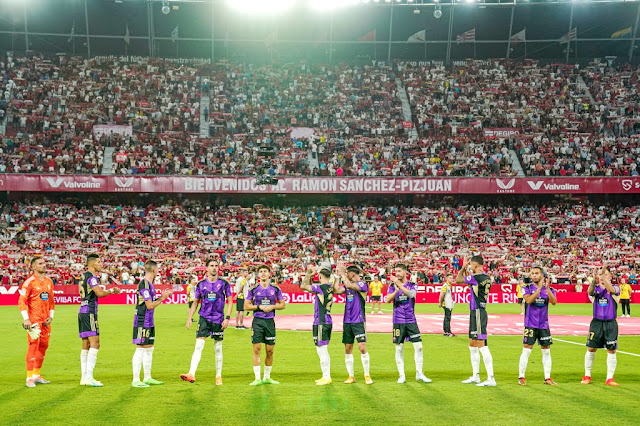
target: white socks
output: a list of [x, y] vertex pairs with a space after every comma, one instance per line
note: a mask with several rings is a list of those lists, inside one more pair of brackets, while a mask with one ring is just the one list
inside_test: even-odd
[[608, 380], [613, 378], [614, 376], [617, 364], [617, 358], [615, 353], [608, 353], [607, 356], [607, 375], [606, 379]]
[[370, 357], [368, 351], [367, 353], [361, 354], [361, 361], [363, 366], [364, 372], [364, 376], [370, 376]]
[[395, 347], [395, 359], [400, 379], [405, 377], [404, 367], [403, 348], [403, 344], [396, 344]]
[[86, 372], [85, 379], [90, 381], [94, 379], [93, 374], [95, 366], [97, 361], [98, 349], [92, 348], [91, 347], [88, 351], [87, 357]]
[[272, 369], [272, 366], [267, 366], [265, 365], [264, 369], [264, 373], [263, 380], [269, 379], [270, 378], [270, 374]]
[[487, 372], [488, 378], [489, 379], [494, 379], [493, 362], [492, 356], [488, 346], [484, 346], [480, 348], [479, 347], [479, 351], [482, 355], [485, 367]]
[[258, 365], [253, 367], [254, 372], [255, 380], [260, 380], [260, 371], [261, 367]]
[[198, 366], [201, 359], [202, 352], [204, 348], [205, 344], [205, 339], [196, 339], [195, 349], [192, 356], [190, 368], [189, 373], [190, 375], [195, 376], [196, 371]]
[[349, 377], [354, 377], [354, 358], [353, 354], [345, 354], [345, 362]]
[[523, 348], [519, 363], [519, 378], [524, 378], [525, 376], [526, 371], [528, 363], [528, 360], [531, 354], [532, 350], [533, 349], [527, 348]]
[[542, 349], [542, 361], [544, 373], [545, 380], [551, 378], [551, 374], [552, 360], [551, 358], [550, 349]]
[[413, 343], [414, 349], [414, 359], [416, 367], [416, 375], [420, 375], [424, 374], [423, 371], [423, 346], [422, 342], [415, 342]]
[[143, 360], [144, 381], [152, 379], [151, 378], [152, 359], [154, 348], [155, 347], [151, 347], [149, 348], [143, 348], [143, 356], [142, 360]]
[[[215, 357], [216, 377], [221, 377], [221, 375], [223, 362], [222, 343], [224, 343], [220, 340], [221, 341], [215, 341], [214, 345], [215, 355]], [[204, 344], [204, 340], [202, 340], [203, 342]]]
[[322, 373], [322, 378], [329, 380], [331, 379], [330, 368], [330, 357], [327, 344], [322, 346], [318, 346], [316, 347], [318, 355], [320, 360], [320, 364]]
[[479, 377], [480, 357], [479, 349], [476, 347], [469, 346], [472, 369], [474, 379], [475, 378]]
[[142, 368], [143, 360], [143, 353], [144, 349], [140, 347], [136, 347], [132, 360], [133, 376], [132, 383], [140, 381], [140, 372]]
[[84, 348], [81, 352], [80, 361], [81, 359], [81, 381], [85, 381], [86, 379], [87, 365], [87, 359], [89, 350], [84, 350]]
[[585, 376], [586, 376], [590, 377], [591, 375], [592, 366], [595, 358], [595, 352], [591, 352], [587, 350], [586, 354], [585, 355]]

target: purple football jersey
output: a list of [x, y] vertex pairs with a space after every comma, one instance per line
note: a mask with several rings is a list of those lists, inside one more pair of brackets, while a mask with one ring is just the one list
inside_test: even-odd
[[[250, 301], [255, 305], [263, 306], [276, 305], [278, 300], [283, 300], [283, 296], [281, 290], [277, 287], [270, 284], [266, 288], [261, 285], [258, 285], [249, 290], [246, 300]], [[275, 311], [271, 311], [267, 313], [260, 311], [254, 311], [254, 318], [271, 319], [275, 317]]]
[[332, 319], [330, 313], [333, 301], [333, 288], [331, 284], [323, 284], [319, 285], [311, 285], [311, 292], [315, 294], [314, 303], [314, 316], [313, 325], [319, 325], [332, 324]]
[[201, 300], [201, 307], [199, 315], [208, 321], [213, 323], [220, 324], [224, 321], [224, 311], [226, 298], [232, 296], [229, 283], [219, 278], [212, 282], [205, 278], [197, 284], [195, 292], [195, 298]]
[[[401, 291], [399, 291], [395, 296], [393, 303], [393, 324], [403, 324], [416, 323], [415, 310], [415, 299], [406, 295]], [[410, 291], [416, 291], [417, 287], [415, 283], [408, 282], [403, 286]], [[390, 284], [387, 295], [393, 293], [396, 289], [394, 284]]]
[[[527, 304], [525, 316], [524, 326], [529, 328], [544, 329], [549, 329], [548, 315], [549, 297], [547, 289], [543, 287], [538, 296], [532, 304]], [[531, 284], [526, 286], [522, 287], [522, 296], [534, 294], [537, 290], [536, 285]], [[556, 293], [555, 289], [551, 289], [552, 294], [555, 295]]]
[[138, 300], [136, 308], [136, 313], [134, 316], [134, 327], [140, 327], [149, 328], [154, 327], [154, 309], [147, 309], [146, 304], [146, 300], [152, 301], [156, 301], [155, 289], [152, 283], [143, 278], [138, 285]]
[[479, 274], [475, 275], [465, 276], [464, 280], [467, 285], [468, 283], [470, 290], [470, 310], [472, 311], [478, 309], [486, 309], [486, 305], [491, 286], [491, 278], [485, 274]]
[[594, 288], [593, 303], [593, 318], [601, 320], [612, 320], [617, 318], [617, 302], [613, 295], [619, 296], [620, 292], [620, 289], [618, 285], [612, 285], [615, 290], [615, 294], [609, 293], [605, 287], [599, 285]]
[[343, 323], [362, 323], [366, 321], [365, 312], [366, 307], [365, 304], [366, 300], [365, 298], [368, 291], [368, 285], [362, 281], [356, 283], [359, 290], [346, 289], [345, 296], [345, 307]]

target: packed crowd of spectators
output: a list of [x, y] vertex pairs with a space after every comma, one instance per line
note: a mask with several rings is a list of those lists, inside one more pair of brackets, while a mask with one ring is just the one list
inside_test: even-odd
[[[102, 173], [105, 148], [113, 148], [114, 174], [241, 174], [391, 176], [490, 176], [515, 174], [509, 150], [514, 149], [526, 174], [556, 176], [620, 176], [637, 174], [638, 88], [638, 67], [593, 64], [587, 67], [560, 64], [542, 65], [535, 62], [469, 61], [465, 66], [409, 65], [400, 62], [389, 66], [317, 65], [304, 64], [261, 65], [221, 63], [213, 65], [191, 66], [156, 60], [137, 64], [77, 58], [10, 57], [1, 58], [0, 117], [5, 132], [0, 149], [0, 172], [23, 173]], [[408, 96], [417, 137], [403, 127], [402, 102], [396, 79]], [[103, 124], [130, 125], [133, 135], [94, 135], [94, 126]], [[484, 131], [491, 128], [514, 129], [520, 134], [495, 138]], [[209, 137], [199, 137], [201, 119], [206, 121]], [[202, 92], [208, 104], [200, 105]], [[267, 156], [265, 147], [278, 155]]]
[[281, 281], [296, 282], [309, 263], [323, 260], [361, 263], [371, 276], [378, 275], [384, 278], [395, 263], [405, 262], [409, 264], [416, 280], [423, 282], [441, 282], [446, 274], [459, 269], [462, 257], [473, 252], [484, 254], [489, 272], [497, 283], [505, 283], [518, 278], [534, 264], [543, 265], [554, 280], [575, 281], [590, 274], [590, 269], [606, 262], [619, 274], [635, 274], [640, 271], [638, 232], [640, 228], [640, 206], [595, 205], [564, 202], [545, 205], [468, 205], [440, 204], [431, 207], [373, 206], [331, 206], [270, 208], [260, 205], [248, 207], [226, 205], [214, 206], [186, 199], [180, 205], [175, 201], [160, 206], [55, 204], [44, 202], [1, 204], [0, 243], [3, 283], [20, 283], [28, 273], [26, 258], [43, 253], [57, 283], [71, 284], [83, 269], [87, 253], [101, 253], [106, 267], [118, 280], [133, 281], [139, 264], [149, 258], [161, 260], [163, 279], [184, 279], [203, 269], [203, 260], [211, 255], [221, 256], [226, 272], [234, 272], [242, 265], [249, 266], [265, 263], [272, 265]]

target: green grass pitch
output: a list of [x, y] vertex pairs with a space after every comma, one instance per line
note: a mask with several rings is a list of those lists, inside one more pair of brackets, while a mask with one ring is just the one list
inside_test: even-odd
[[[511, 425], [545, 423], [570, 424], [637, 424], [638, 414], [637, 396], [640, 392], [640, 357], [619, 353], [616, 380], [622, 385], [618, 388], [605, 387], [605, 350], [598, 351], [592, 374], [594, 381], [589, 387], [580, 385], [585, 347], [557, 341], [552, 347], [553, 377], [560, 385], [556, 388], [544, 386], [540, 350], [535, 348], [529, 362], [527, 387], [517, 386], [518, 362], [522, 347], [520, 336], [490, 336], [490, 342], [498, 387], [480, 388], [459, 383], [471, 374], [467, 337], [447, 338], [440, 335], [424, 335], [425, 372], [434, 382], [428, 385], [414, 382], [413, 345], [405, 345], [405, 365], [408, 382], [402, 386], [396, 383], [397, 375], [390, 333], [370, 333], [368, 346], [371, 357], [371, 374], [375, 382], [371, 387], [364, 384], [359, 356], [355, 355], [356, 385], [343, 385], [346, 376], [341, 333], [334, 333], [330, 349], [333, 385], [316, 387], [313, 380], [321, 377], [319, 363], [310, 332], [278, 331], [273, 376], [281, 385], [248, 387], [253, 378], [251, 358], [250, 330], [228, 329], [224, 342], [224, 386], [214, 387], [214, 355], [211, 340], [207, 342], [194, 384], [180, 381], [179, 374], [188, 372], [195, 339], [194, 330], [185, 330], [186, 306], [163, 305], [156, 312], [156, 345], [152, 374], [166, 385], [143, 389], [131, 389], [131, 358], [135, 347], [131, 343], [133, 307], [106, 305], [100, 308], [101, 347], [94, 376], [105, 384], [104, 388], [79, 387], [79, 364], [80, 342], [77, 336], [76, 306], [58, 306], [50, 346], [41, 374], [53, 383], [29, 389], [24, 386], [26, 339], [16, 307], [0, 307], [0, 351], [3, 369], [0, 375], [0, 424], [127, 424], [145, 422], [161, 424], [201, 423], [244, 424], [268, 423], [289, 424], [347, 422], [351, 423], [458, 424], [475, 423]], [[640, 355], [640, 336], [621, 336], [620, 350]], [[554, 314], [590, 314], [589, 305], [567, 305], [551, 308]], [[312, 305], [290, 305], [282, 314], [310, 314]], [[489, 313], [518, 312], [515, 305], [491, 305]], [[561, 339], [584, 343], [586, 330], [576, 330], [582, 336], [565, 336]], [[438, 312], [434, 305], [418, 305], [419, 312]], [[465, 312], [466, 306], [457, 305], [455, 313]], [[334, 316], [341, 313], [342, 305], [335, 305]], [[481, 378], [487, 376], [481, 363]]]

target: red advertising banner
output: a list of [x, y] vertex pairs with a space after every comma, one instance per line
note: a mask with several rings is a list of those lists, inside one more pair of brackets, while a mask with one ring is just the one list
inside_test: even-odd
[[195, 193], [269, 193], [302, 194], [330, 193], [357, 194], [363, 193], [372, 194], [555, 194], [640, 193], [640, 177], [602, 178], [525, 177], [485, 178], [390, 178], [380, 177], [363, 178], [355, 177], [288, 177], [278, 178], [278, 185], [257, 185], [255, 177], [159, 176], [120, 176], [0, 174], [0, 191], [32, 192], [102, 192]]
[[413, 123], [410, 121], [403, 121], [402, 124], [403, 128], [413, 128]]
[[[517, 303], [517, 296], [515, 289], [515, 285], [506, 284], [502, 285], [493, 285], [489, 298], [489, 303]], [[137, 286], [133, 285], [117, 286], [122, 290], [122, 294], [112, 295], [100, 299], [100, 304], [135, 304], [137, 300]], [[80, 305], [80, 299], [76, 286], [54, 286], [54, 299], [56, 304], [67, 305]], [[558, 303], [591, 303], [586, 291], [578, 293], [569, 289], [573, 286], [561, 285], [552, 285], [557, 291]], [[438, 303], [441, 286], [437, 285], [427, 285], [425, 291], [419, 291], [416, 296], [416, 303]], [[0, 305], [17, 305], [19, 296], [17, 292], [18, 286], [0, 286]], [[283, 293], [286, 303], [313, 303], [313, 294], [306, 292], [298, 292], [284, 291]], [[455, 303], [469, 303], [469, 294], [466, 286], [454, 286], [453, 297]], [[168, 304], [187, 304], [187, 296], [183, 287], [183, 291], [177, 291], [163, 303]], [[631, 301], [633, 303], [640, 303], [640, 285], [634, 285]], [[172, 285], [158, 285], [155, 290], [158, 296], [165, 288], [172, 288]], [[344, 295], [336, 295], [335, 303], [345, 303]], [[370, 303], [369, 296], [366, 303]]]

